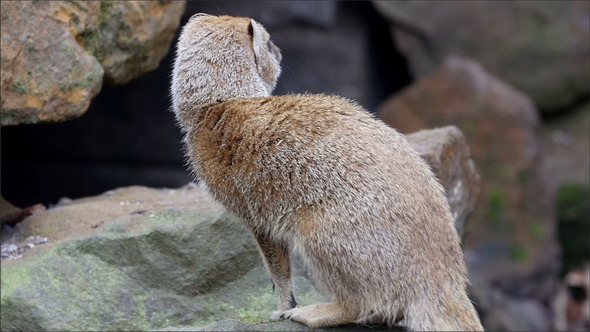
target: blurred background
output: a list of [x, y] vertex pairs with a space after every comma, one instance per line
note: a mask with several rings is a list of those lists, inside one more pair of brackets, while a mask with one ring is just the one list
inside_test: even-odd
[[[466, 227], [465, 249], [473, 285], [471, 292], [487, 329], [518, 330], [590, 330], [588, 307], [589, 215], [590, 207], [589, 178], [590, 83], [589, 46], [590, 13], [588, 1], [441, 1], [433, 2], [411, 1], [203, 1], [187, 3], [181, 18], [181, 27], [195, 12], [253, 17], [264, 25], [283, 54], [282, 73], [275, 94], [300, 93], [327, 93], [351, 98], [403, 133], [454, 124], [465, 134], [482, 181], [478, 203]], [[63, 197], [75, 198], [94, 195], [119, 187], [133, 185], [175, 188], [191, 182], [182, 153], [181, 136], [170, 110], [169, 86], [178, 30], [169, 51], [154, 70], [133, 79], [107, 78], [83, 115], [62, 122], [17, 120], [4, 116], [1, 132], [1, 195], [19, 208], [41, 203], [50, 206]], [[3, 80], [3, 113], [11, 97]], [[18, 92], [19, 86], [14, 83], [10, 86]]]
[[[2, 128], [2, 194], [17, 205], [28, 205], [40, 202], [53, 203], [63, 196], [74, 197], [92, 195], [120, 186], [139, 184], [157, 187], [175, 187], [185, 185], [190, 179], [186, 170], [180, 144], [181, 137], [170, 110], [169, 86], [177, 35], [170, 50], [157, 69], [123, 85], [104, 85], [84, 115], [73, 120], [55, 124], [10, 126]], [[369, 2], [242, 2], [228, 1], [202, 2], [188, 2], [181, 21], [181, 26], [196, 12], [254, 17], [265, 26], [283, 53], [283, 70], [275, 94], [311, 92], [337, 94], [352, 98], [374, 112], [381, 101], [411, 81], [404, 57], [395, 49], [387, 20], [380, 16]]]

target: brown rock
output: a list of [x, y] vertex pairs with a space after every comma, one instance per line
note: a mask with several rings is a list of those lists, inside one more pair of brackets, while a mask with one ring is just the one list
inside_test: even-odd
[[155, 68], [166, 54], [184, 8], [184, 1], [136, 2], [100, 2], [96, 1], [80, 2], [50, 1], [2, 1], [1, 6], [2, 17], [1, 34], [2, 41], [1, 56], [1, 98], [0, 125], [9, 125], [54, 121], [62, 121], [79, 116], [85, 112], [92, 98], [99, 92], [103, 82], [103, 74], [106, 81], [112, 83], [123, 83]]
[[374, 1], [375, 6], [391, 23], [397, 46], [407, 58], [413, 74], [421, 77], [436, 69], [447, 55], [455, 55], [473, 58], [494, 74], [530, 95], [542, 111], [552, 112], [569, 108], [582, 98], [587, 98], [590, 89], [589, 34], [590, 7], [587, 1], [379, 1]]
[[378, 114], [384, 121], [405, 133], [433, 126], [455, 125], [463, 131], [470, 145], [473, 158], [482, 178], [481, 194], [473, 215], [473, 221], [467, 229], [466, 248], [474, 252], [476, 258], [471, 265], [472, 273], [481, 274], [504, 291], [516, 296], [527, 296], [547, 300], [551, 295], [559, 267], [553, 192], [545, 167], [537, 132], [539, 123], [537, 112], [530, 99], [489, 74], [477, 63], [465, 59], [453, 58], [445, 61], [443, 67], [430, 76], [425, 77], [387, 101], [380, 107]]
[[[97, 59], [86, 51], [77, 43], [75, 35], [70, 31], [68, 15], [75, 3], [57, 2], [2, 1], [1, 6], [2, 17], [1, 34], [2, 41], [1, 56], [1, 98], [0, 125], [7, 125], [53, 121], [61, 121], [81, 115], [88, 107], [90, 101], [100, 90], [102, 83], [103, 69]], [[98, 6], [99, 2], [88, 2], [87, 10], [80, 13], [78, 20], [79, 30], [95, 29], [98, 22], [86, 13]]]
[[74, 238], [86, 237], [101, 230], [104, 224], [109, 224], [119, 219], [130, 216], [138, 218], [160, 213], [163, 211], [176, 209], [185, 213], [209, 213], [213, 211], [221, 211], [221, 206], [213, 201], [209, 194], [202, 188], [190, 184], [184, 187], [176, 189], [156, 189], [139, 186], [124, 187], [95, 196], [72, 200], [68, 199], [63, 199], [54, 207], [44, 212], [38, 213], [24, 220], [19, 227], [21, 237], [40, 235], [49, 238], [51, 244], [67, 241]]
[[154, 70], [160, 63], [163, 57], [167, 54], [185, 8], [185, 1], [137, 1], [131, 2], [123, 1], [101, 2], [99, 29], [93, 33], [78, 37], [84, 47], [95, 55], [105, 70], [105, 83], [112, 84], [123, 84], [144, 73]]
[[[6, 224], [12, 226], [23, 220], [28, 217], [37, 213], [45, 211], [46, 207], [42, 204], [39, 203], [34, 205], [21, 209], [16, 208], [16, 210], [12, 212], [6, 212], [3, 210], [0, 216], [0, 224], [2, 225]], [[4, 209], [6, 203], [5, 199], [0, 205]], [[7, 206], [9, 211], [11, 210], [10, 206]], [[4, 198], [0, 198], [2, 200]]]
[[475, 206], [479, 192], [480, 178], [475, 168], [466, 139], [460, 130], [454, 126], [428, 130], [424, 130], [408, 135], [407, 139], [412, 145], [427, 162], [445, 189], [448, 197], [458, 233], [463, 237], [465, 229], [465, 224]]
[[18, 208], [8, 201], [2, 196], [0, 196], [0, 224], [4, 224], [6, 220], [11, 216], [19, 213], [23, 210], [19, 208]]

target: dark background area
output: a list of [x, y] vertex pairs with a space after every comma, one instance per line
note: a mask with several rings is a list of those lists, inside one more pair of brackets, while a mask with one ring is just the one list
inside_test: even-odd
[[[153, 187], [179, 187], [191, 181], [182, 153], [181, 135], [170, 110], [169, 85], [176, 43], [175, 39], [169, 53], [156, 70], [121, 86], [104, 86], [85, 114], [79, 118], [61, 123], [11, 126], [3, 127], [1, 133], [1, 184], [2, 196], [17, 206], [26, 206], [38, 203], [54, 204], [62, 197], [74, 198], [98, 194], [121, 186], [142, 185]], [[217, 1], [213, 2], [188, 2], [181, 26], [196, 12], [253, 17], [264, 25], [283, 53], [282, 74], [274, 94], [303, 93], [323, 93], [340, 95], [356, 100], [371, 112], [390, 94], [409, 84], [411, 80], [404, 58], [397, 52], [387, 23], [375, 10], [370, 2], [305, 2], [290, 6], [288, 2], [265, 1], [263, 6], [257, 1]]]

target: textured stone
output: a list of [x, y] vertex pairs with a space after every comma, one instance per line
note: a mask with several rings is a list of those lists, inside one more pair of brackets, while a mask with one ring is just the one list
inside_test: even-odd
[[474, 165], [466, 139], [459, 129], [453, 125], [442, 128], [429, 130], [424, 130], [408, 135], [407, 139], [419, 153], [428, 163], [446, 190], [458, 233], [463, 237], [465, 230], [465, 224], [474, 208], [478, 197], [480, 185], [480, 178]]
[[123, 84], [144, 73], [154, 70], [160, 63], [163, 57], [167, 54], [185, 8], [185, 1], [101, 1], [99, 29], [78, 37], [83, 47], [96, 56], [105, 70], [105, 84]]
[[94, 96], [99, 93], [104, 79], [108, 83], [124, 83], [156, 67], [167, 52], [184, 8], [184, 1], [115, 2], [105, 1], [72, 2], [60, 1], [3, 1], [1, 5], [2, 17], [1, 36], [2, 40], [1, 57], [1, 98], [0, 125], [9, 125], [67, 120], [83, 114]]
[[[467, 59], [453, 58], [447, 60], [441, 68], [431, 75], [423, 78], [385, 102], [378, 111], [378, 116], [405, 134], [424, 128], [448, 125], [456, 125], [467, 137], [475, 164], [482, 178], [481, 194], [468, 227], [465, 246], [471, 253], [469, 262], [470, 272], [475, 276], [483, 275], [486, 281], [512, 297], [533, 298], [539, 302], [548, 301], [552, 296], [559, 269], [559, 247], [556, 237], [556, 223], [553, 185], [547, 173], [538, 135], [539, 117], [530, 99], [488, 73], [477, 63]], [[494, 306], [481, 309], [494, 311]], [[535, 326], [541, 328], [551, 328], [547, 326]]]
[[[2, 1], [1, 6], [2, 17], [1, 34], [2, 41], [1, 56], [1, 99], [0, 124], [7, 125], [65, 120], [81, 115], [88, 107], [91, 99], [100, 91], [104, 71], [98, 60], [80, 46], [68, 26], [65, 7], [74, 3], [56, 2]], [[97, 22], [83, 10], [78, 17], [78, 25], [80, 30], [95, 28]], [[89, 2], [89, 7], [99, 7], [99, 2]]]
[[589, 1], [399, 1], [373, 1], [377, 9], [390, 20], [397, 47], [405, 54], [414, 75], [421, 77], [435, 70], [448, 55], [456, 55], [475, 59], [492, 73], [530, 95], [541, 111], [548, 112], [566, 110], [582, 99], [588, 98], [590, 88], [589, 39], [590, 6]]
[[273, 307], [276, 301], [268, 279], [264, 274], [254, 241], [238, 224], [230, 223], [222, 217], [222, 209], [201, 189], [157, 190], [140, 187], [117, 189], [99, 196], [65, 202], [45, 212], [34, 215], [21, 223], [17, 230], [23, 237], [34, 233], [48, 237], [50, 242], [38, 246], [26, 253], [22, 260], [2, 260], [2, 330], [139, 330], [163, 328], [168, 324], [183, 325], [187, 323], [208, 324], [225, 315], [242, 318], [251, 323], [262, 318], [260, 313]]

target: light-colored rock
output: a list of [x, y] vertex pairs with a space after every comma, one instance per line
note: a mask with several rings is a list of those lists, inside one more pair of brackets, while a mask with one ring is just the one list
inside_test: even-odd
[[487, 70], [530, 95], [542, 112], [553, 112], [567, 109], [584, 98], [588, 98], [590, 87], [590, 65], [588, 61], [590, 54], [590, 6], [588, 1], [372, 1], [380, 13], [390, 21], [397, 47], [405, 54], [413, 74], [420, 78], [435, 70], [447, 56], [454, 55], [472, 58], [481, 63]]
[[[2, 260], [2, 299], [1, 330], [141, 330], [162, 328], [169, 325], [208, 324], [227, 316], [242, 319], [248, 323], [256, 323], [266, 319], [267, 313], [276, 303], [276, 297], [262, 267], [254, 242], [239, 224], [229, 222], [222, 217], [223, 210], [201, 189], [158, 190], [141, 187], [130, 187], [116, 190], [96, 197], [74, 200], [33, 216], [18, 225], [23, 237], [33, 233], [49, 238], [49, 242], [28, 251], [21, 260]], [[302, 295], [306, 294], [305, 286], [311, 287], [308, 281], [299, 284]]]
[[[104, 71], [98, 60], [81, 46], [69, 29], [68, 24], [60, 19], [60, 13], [68, 12], [65, 8], [75, 3], [55, 2], [4, 1], [0, 3], [2, 15], [1, 36], [2, 40], [1, 57], [1, 94], [0, 125], [7, 125], [66, 120], [80, 115], [87, 109], [91, 99], [100, 91]], [[98, 22], [84, 11], [78, 17], [79, 29], [95, 29]], [[88, 6], [100, 8], [100, 2], [90, 2]]]
[[455, 219], [455, 227], [463, 239], [465, 232], [465, 224], [474, 208], [479, 194], [480, 184], [480, 177], [473, 162], [467, 141], [461, 131], [456, 126], [447, 126], [447, 127], [429, 130], [424, 130], [408, 135], [407, 139], [419, 153], [428, 163], [446, 190], [453, 215]]
[[6, 217], [15, 214], [20, 213], [21, 209], [15, 206], [4, 198], [3, 196], [0, 196], [0, 223], [3, 224]]
[[167, 54], [185, 8], [185, 1], [103, 1], [101, 3], [98, 29], [78, 37], [83, 47], [96, 56], [105, 70], [105, 84], [123, 84], [144, 73], [154, 70], [160, 63], [163, 57]]
[[77, 2], [55, 1], [2, 1], [1, 6], [2, 17], [1, 36], [1, 98], [0, 125], [61, 121], [77, 117], [85, 112], [91, 100], [100, 90], [104, 80], [109, 83], [124, 83], [156, 67], [167, 52], [184, 8], [184, 1], [130, 1], [120, 2], [100, 1]]

